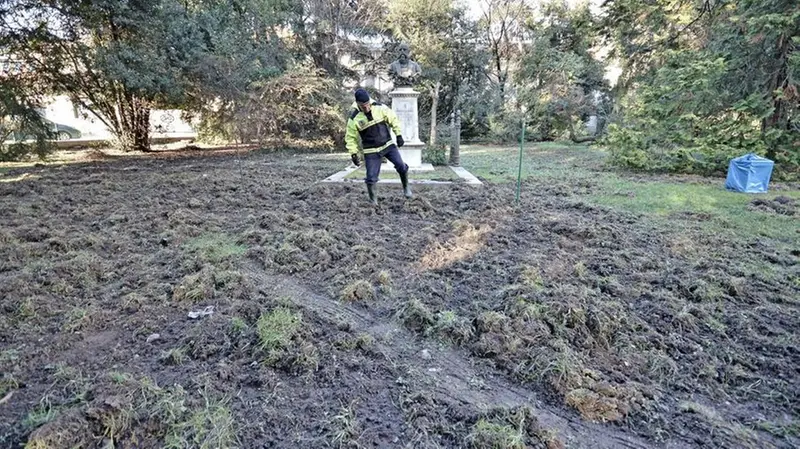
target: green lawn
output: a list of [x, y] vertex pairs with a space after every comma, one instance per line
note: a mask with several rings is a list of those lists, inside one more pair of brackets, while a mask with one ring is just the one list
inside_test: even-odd
[[[729, 232], [734, 236], [750, 235], [754, 234], [776, 239], [786, 244], [800, 246], [800, 217], [775, 214], [753, 209], [749, 206], [757, 198], [772, 200], [780, 195], [800, 201], [800, 191], [773, 182], [769, 193], [756, 195], [731, 192], [724, 189], [724, 178], [711, 178], [637, 174], [624, 172], [605, 165], [606, 153], [588, 146], [557, 143], [525, 144], [523, 155], [522, 178], [534, 182], [584, 185], [590, 186], [585, 194], [575, 194], [577, 200], [648, 215], [654, 220], [669, 225], [682, 218], [699, 214], [703, 220], [696, 220], [697, 224], [714, 232]], [[490, 182], [500, 183], [516, 181], [519, 161], [519, 147], [492, 147], [467, 145], [462, 148], [462, 165], [476, 175]]]
[[[578, 178], [592, 175], [590, 169], [600, 168], [604, 162], [605, 154], [599, 151], [593, 150], [585, 146], [547, 142], [546, 143], [526, 144], [523, 154], [522, 173], [523, 180], [533, 176], [539, 179], [553, 179]], [[461, 161], [463, 166], [475, 175], [491, 182], [501, 182], [516, 181], [519, 168], [519, 148], [511, 146], [480, 146], [466, 145], [461, 148]]]
[[640, 181], [631, 180], [611, 173], [600, 178], [602, 189], [600, 193], [592, 196], [594, 201], [600, 204], [663, 217], [673, 216], [686, 213], [699, 214], [709, 218], [703, 223], [722, 232], [729, 230], [739, 234], [754, 234], [800, 244], [800, 217], [774, 214], [748, 208], [754, 199], [760, 198], [770, 200], [780, 196], [800, 200], [800, 191], [773, 191], [766, 194], [753, 195], [727, 191], [723, 188], [724, 180], [719, 178], [719, 184], [702, 184], [690, 182]]

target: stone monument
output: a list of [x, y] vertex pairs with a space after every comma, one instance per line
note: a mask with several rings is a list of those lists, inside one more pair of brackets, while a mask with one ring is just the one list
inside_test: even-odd
[[412, 169], [420, 170], [425, 168], [422, 163], [422, 150], [425, 144], [419, 139], [418, 102], [419, 93], [413, 89], [413, 85], [418, 81], [421, 71], [419, 64], [410, 59], [409, 48], [407, 44], [400, 44], [398, 58], [389, 67], [389, 74], [395, 87], [389, 94], [392, 109], [399, 118], [405, 143], [399, 150], [404, 161]]

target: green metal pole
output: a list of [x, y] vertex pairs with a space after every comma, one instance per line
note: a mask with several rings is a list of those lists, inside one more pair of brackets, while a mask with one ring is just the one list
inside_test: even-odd
[[519, 204], [520, 200], [521, 180], [522, 163], [523, 155], [523, 144], [525, 136], [525, 120], [523, 116], [522, 125], [522, 130], [521, 134], [519, 156], [518, 175], [515, 204]]

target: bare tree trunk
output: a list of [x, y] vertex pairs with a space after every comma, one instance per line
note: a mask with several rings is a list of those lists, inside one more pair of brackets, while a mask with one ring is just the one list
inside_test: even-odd
[[147, 152], [151, 151], [149, 137], [149, 131], [150, 108], [145, 106], [139, 106], [137, 113], [136, 129], [134, 131], [134, 135], [135, 149], [138, 151], [142, 151]]
[[[149, 138], [149, 122], [150, 110], [144, 101], [129, 90], [122, 83], [112, 82], [115, 97], [116, 120], [114, 131], [123, 151], [150, 151]], [[117, 42], [121, 41], [121, 34], [113, 14], [109, 12], [108, 21], [113, 41]]]
[[454, 166], [460, 166], [460, 141], [461, 119], [461, 110], [455, 110], [451, 117], [451, 137], [452, 141], [450, 153], [450, 158], [449, 165]]
[[[788, 77], [789, 40], [786, 35], [781, 35], [778, 41], [777, 52], [777, 57], [778, 67], [769, 81], [767, 88], [772, 98], [773, 110], [772, 114], [762, 120], [762, 134], [773, 128], [784, 130], [788, 128], [788, 107], [787, 102], [782, 96], [776, 96], [773, 92], [783, 89], [787, 86]], [[771, 145], [767, 148], [766, 156], [770, 159], [775, 159], [776, 153], [776, 148]]]
[[429, 143], [430, 147], [434, 147], [436, 145], [437, 127], [437, 111], [439, 99], [439, 93], [441, 85], [441, 81], [437, 80], [435, 84], [434, 89], [431, 95], [432, 99], [431, 115], [430, 136]]
[[119, 128], [115, 130], [123, 151], [133, 151], [150, 152], [149, 131], [149, 125], [150, 109], [146, 106], [142, 100], [131, 95], [125, 95], [121, 102], [117, 107], [120, 124]]

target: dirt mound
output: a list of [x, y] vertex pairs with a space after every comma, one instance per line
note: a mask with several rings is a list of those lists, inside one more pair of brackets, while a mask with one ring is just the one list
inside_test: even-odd
[[751, 210], [756, 210], [768, 213], [791, 216], [796, 216], [800, 215], [798, 202], [791, 198], [784, 196], [777, 196], [773, 200], [763, 199], [754, 199], [747, 208]]

